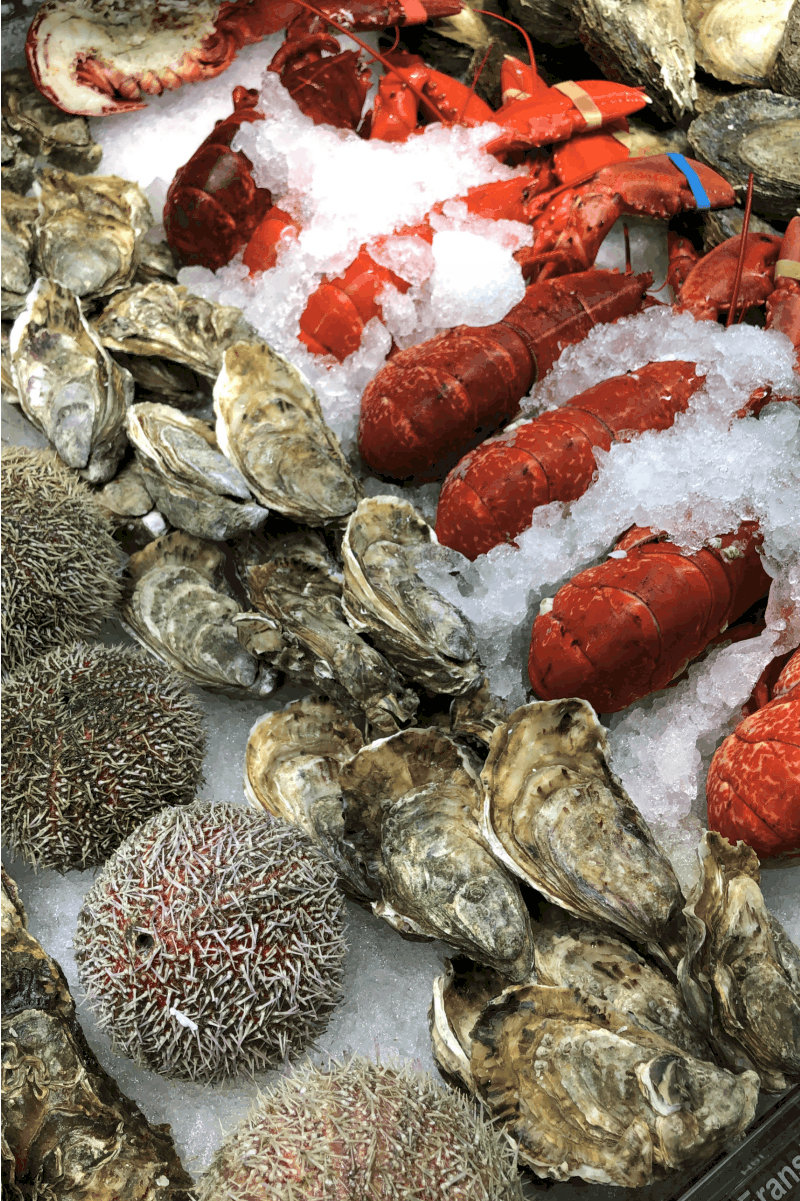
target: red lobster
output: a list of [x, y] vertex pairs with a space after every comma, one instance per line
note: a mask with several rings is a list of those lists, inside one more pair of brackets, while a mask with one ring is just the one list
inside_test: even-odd
[[[144, 108], [142, 97], [176, 89], [184, 83], [213, 78], [228, 68], [240, 49], [279, 31], [310, 7], [301, 0], [199, 0], [182, 6], [130, 4], [121, 6], [122, 19], [110, 23], [106, 0], [48, 0], [39, 10], [27, 33], [26, 54], [31, 76], [38, 89], [62, 111], [97, 116]], [[324, 18], [358, 31], [416, 24], [460, 12], [462, 0], [393, 0], [348, 0], [343, 4], [322, 0], [312, 8]]]
[[531, 524], [533, 509], [556, 500], [564, 502], [576, 499], [587, 490], [597, 469], [594, 448], [609, 449], [613, 441], [627, 441], [638, 431], [669, 428], [704, 381], [693, 363], [681, 361], [656, 362], [597, 384], [558, 409], [512, 427], [468, 453], [447, 476], [440, 495], [436, 519], [436, 533], [439, 541], [473, 559], [504, 542], [510, 542]]
[[745, 718], [723, 742], [712, 758], [707, 779], [708, 825], [734, 843], [740, 839], [750, 845], [761, 858], [797, 858], [800, 854], [800, 653], [798, 649], [786, 663], [772, 690], [773, 699], [765, 701], [759, 709]]
[[576, 695], [590, 702], [599, 713], [614, 713], [668, 684], [730, 624], [769, 591], [770, 582], [759, 557], [760, 534], [755, 522], [744, 522], [737, 531], [715, 540], [713, 545], [695, 553], [685, 552], [653, 531], [634, 527], [618, 541], [614, 554], [624, 550], [625, 558], [616, 557], [577, 574], [550, 599], [543, 601], [533, 625], [528, 667], [530, 680], [536, 694], [544, 700]]

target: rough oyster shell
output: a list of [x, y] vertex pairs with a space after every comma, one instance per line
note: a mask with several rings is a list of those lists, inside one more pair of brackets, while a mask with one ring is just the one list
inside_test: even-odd
[[211, 385], [206, 377], [202, 377], [185, 365], [172, 362], [163, 357], [153, 356], [130, 355], [122, 351], [111, 351], [112, 358], [131, 373], [136, 385], [136, 400], [141, 403], [147, 402], [168, 404], [182, 410], [211, 410]]
[[558, 47], [576, 45], [579, 41], [577, 26], [572, 17], [571, 5], [560, 0], [508, 0], [508, 13], [516, 21], [533, 37], [548, 44]]
[[435, 729], [410, 729], [367, 746], [342, 767], [339, 782], [344, 799], [345, 836], [361, 859], [365, 876], [382, 898], [372, 909], [403, 933], [441, 938], [514, 981], [526, 978], [532, 965], [530, 922], [517, 884], [494, 859], [479, 831], [480, 782], [468, 757], [450, 738]]
[[693, 121], [688, 131], [689, 141], [697, 157], [722, 173], [737, 191], [745, 192], [750, 171], [754, 174], [753, 208], [769, 219], [791, 219], [800, 205], [800, 100], [764, 90], [740, 92], [724, 99]]
[[33, 228], [38, 212], [38, 203], [35, 198], [21, 196], [5, 189], [2, 193], [2, 213], [0, 218], [2, 231], [2, 318], [15, 318], [24, 310], [26, 298], [31, 286], [31, 266], [34, 236]]
[[140, 284], [146, 284], [150, 282], [163, 282], [176, 283], [179, 268], [172, 250], [165, 238], [153, 243], [146, 238], [141, 243], [139, 262], [134, 282]]
[[244, 790], [251, 804], [302, 828], [332, 862], [339, 874], [358, 898], [377, 899], [345, 844], [341, 793], [338, 783], [339, 770], [363, 745], [363, 738], [356, 728], [334, 704], [313, 696], [294, 703], [279, 712], [266, 714], [251, 729], [245, 755]]
[[775, 62], [770, 75], [770, 87], [774, 90], [800, 99], [800, 0], [794, 0], [776, 53]]
[[654, 112], [671, 124], [693, 110], [697, 97], [694, 79], [695, 59], [693, 39], [685, 20], [681, 0], [573, 0], [571, 7], [583, 45], [608, 78], [633, 86], [644, 86], [653, 103]]
[[228, 539], [263, 525], [269, 512], [253, 502], [247, 483], [238, 471], [219, 450], [213, 430], [201, 420], [187, 416], [171, 406], [149, 403], [131, 405], [127, 419], [128, 436], [134, 447], [147, 487], [157, 506], [171, 524], [194, 536], [214, 540]]
[[203, 687], [223, 691], [245, 690], [264, 696], [274, 690], [276, 681], [239, 642], [233, 620], [241, 607], [225, 590], [223, 575], [225, 564], [224, 553], [217, 547], [181, 532], [174, 532], [158, 539], [130, 558], [128, 568], [133, 584], [132, 592], [122, 609], [123, 622], [135, 638], [160, 660]]
[[138, 184], [113, 176], [82, 176], [48, 167], [42, 174], [38, 219], [36, 225], [35, 262], [38, 272], [59, 282], [84, 300], [107, 295], [131, 284], [139, 264], [143, 236], [154, 222], [149, 203]]
[[304, 377], [287, 359], [263, 342], [256, 344], [240, 343], [225, 351], [221, 371], [214, 388], [214, 409], [217, 416], [216, 432], [219, 445], [244, 476], [257, 500], [294, 520], [316, 526], [341, 523], [356, 506], [362, 492], [344, 458], [337, 438], [324, 422], [317, 397]]
[[590, 704], [576, 698], [548, 702], [535, 702], [517, 709], [495, 733], [481, 778], [486, 790], [481, 828], [494, 853], [504, 864], [554, 903], [587, 920], [608, 923], [676, 962], [678, 953], [673, 944], [684, 900], [676, 876], [636, 807], [607, 767], [607, 737]]
[[276, 624], [285, 645], [299, 644], [306, 652], [305, 671], [296, 673], [297, 682], [311, 684], [349, 708], [355, 707], [363, 711], [374, 730], [385, 735], [394, 733], [413, 718], [418, 706], [418, 699], [387, 660], [349, 627], [342, 612], [340, 575], [327, 565], [303, 562], [290, 554], [286, 557], [273, 557], [271, 562], [249, 568], [248, 587], [255, 608], [266, 613]]
[[114, 515], [124, 517], [141, 517], [153, 510], [153, 500], [146, 486], [141, 469], [136, 461], [131, 461], [124, 466], [112, 480], [96, 492], [96, 499]]
[[24, 195], [27, 193], [36, 175], [36, 166], [34, 157], [26, 153], [22, 147], [22, 140], [19, 135], [15, 134], [3, 116], [0, 120], [0, 167], [1, 185], [4, 192], [11, 191]]
[[767, 911], [759, 885], [758, 857], [743, 841], [733, 846], [723, 836], [711, 831], [704, 833], [698, 848], [701, 873], [684, 910], [687, 920], [686, 953], [677, 970], [688, 1009], [696, 1022], [704, 1029], [723, 1058], [735, 1071], [754, 1067], [766, 1091], [782, 1091], [788, 1079], [800, 1076], [800, 955], [778, 922]]
[[744, 0], [685, 0], [684, 9], [685, 18], [693, 34], [697, 64], [718, 79], [742, 86], [764, 88], [768, 86], [768, 77], [774, 66], [778, 49], [793, 0], [762, 0], [757, 4]]
[[84, 117], [66, 113], [59, 109], [46, 98], [34, 84], [28, 68], [18, 68], [2, 72], [2, 114], [9, 127], [19, 136], [23, 149], [35, 156], [46, 155], [51, 165], [78, 174], [86, 174], [96, 170], [102, 157], [102, 148], [92, 140], [88, 119]]
[[94, 326], [104, 346], [115, 351], [123, 351], [132, 356], [157, 356], [185, 366], [210, 379], [216, 379], [222, 367], [223, 353], [228, 347], [241, 342], [261, 342], [260, 336], [238, 308], [214, 303], [192, 294], [183, 286], [160, 282], [138, 284], [114, 295], [104, 309], [94, 320]]
[[471, 1069], [470, 1058], [472, 1045], [471, 1031], [489, 1001], [501, 995], [509, 985], [508, 980], [490, 968], [477, 965], [470, 959], [461, 956], [445, 961], [445, 973], [434, 980], [432, 1002], [428, 1015], [434, 1058], [443, 1071], [474, 1093], [476, 1088]]
[[31, 422], [46, 435], [66, 465], [79, 469], [88, 482], [99, 483], [112, 479], [126, 447], [125, 416], [135, 388], [131, 376], [111, 360], [84, 317], [77, 297], [56, 282], [41, 277], [28, 295], [26, 307], [15, 322], [10, 336], [11, 372], [23, 410]]
[[455, 737], [467, 737], [475, 740], [488, 748], [494, 731], [508, 720], [507, 708], [502, 700], [491, 693], [488, 679], [484, 678], [475, 689], [454, 698], [451, 704], [449, 713], [450, 733]]
[[344, 569], [343, 610], [352, 628], [367, 635], [406, 676], [436, 693], [462, 694], [475, 688], [484, 677], [477, 658], [474, 632], [464, 617], [437, 592], [423, 583], [415, 568], [420, 550], [437, 541], [434, 531], [409, 502], [389, 495], [363, 499], [348, 523], [342, 545]]
[[655, 1169], [683, 1168], [702, 1163], [742, 1135], [754, 1115], [758, 1092], [758, 1077], [750, 1071], [738, 1076], [687, 1055], [665, 1039], [630, 1022], [609, 1005], [571, 989], [522, 984], [488, 1003], [472, 1031], [470, 1068], [479, 1094], [519, 1142], [520, 1159], [539, 1176], [563, 1180], [575, 1175], [593, 1182], [635, 1187], [649, 1184]]
[[545, 985], [574, 988], [606, 1002], [639, 1025], [662, 1036], [695, 1058], [712, 1059], [711, 1050], [701, 1033], [692, 1022], [679, 991], [665, 975], [652, 966], [623, 941], [602, 927], [575, 918], [557, 906], [542, 906], [538, 922], [533, 922], [534, 956], [536, 982]]

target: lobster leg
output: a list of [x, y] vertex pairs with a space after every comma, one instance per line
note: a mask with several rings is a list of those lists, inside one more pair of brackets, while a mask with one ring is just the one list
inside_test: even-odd
[[399, 353], [376, 374], [362, 396], [358, 442], [363, 460], [375, 471], [391, 478], [424, 481], [441, 478], [460, 457], [516, 413], [519, 402], [538, 377], [548, 371], [565, 346], [582, 340], [593, 326], [639, 310], [651, 275], [622, 276], [612, 272], [592, 271], [529, 287], [525, 297], [500, 323], [478, 328], [461, 326]]

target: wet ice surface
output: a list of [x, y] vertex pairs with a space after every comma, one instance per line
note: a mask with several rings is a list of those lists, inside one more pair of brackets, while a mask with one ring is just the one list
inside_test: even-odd
[[[747, 327], [729, 330], [654, 311], [597, 332], [566, 355], [524, 404], [530, 413], [557, 406], [591, 383], [658, 358], [688, 358], [708, 370], [707, 384], [671, 431], [644, 435], [603, 455], [598, 480], [580, 501], [543, 508], [517, 550], [500, 547], [472, 565], [453, 553], [428, 566], [428, 575], [473, 619], [494, 689], [514, 705], [528, 699], [525, 671], [530, 627], [540, 599], [582, 568], [603, 558], [617, 536], [633, 522], [658, 525], [693, 545], [750, 517], [761, 521], [770, 571], [776, 575], [765, 634], [751, 642], [715, 651], [678, 686], [639, 703], [609, 721], [613, 766], [669, 853], [686, 889], [695, 875], [695, 847], [706, 816], [703, 783], [711, 753], [737, 720], [740, 705], [771, 655], [800, 641], [796, 615], [800, 613], [798, 415], [790, 406], [772, 406], [758, 419], [732, 419], [752, 388], [771, 381], [776, 391], [796, 389], [786, 339]], [[512, 222], [491, 231], [451, 203], [435, 221], [435, 244], [390, 237], [371, 251], [412, 285], [382, 296], [386, 326], [373, 320], [357, 354], [328, 370], [296, 340], [296, 319], [324, 273], [342, 269], [363, 240], [421, 219], [436, 201], [463, 194], [469, 186], [514, 174], [480, 153], [476, 136], [432, 130], [402, 154], [407, 189], [379, 187], [383, 148], [356, 147], [349, 135], [317, 130], [290, 108], [273, 75], [264, 84], [274, 120], [246, 127], [242, 147], [267, 146], [263, 180], [304, 224], [300, 242], [287, 242], [277, 268], [254, 285], [236, 262], [216, 275], [196, 267], [181, 273], [181, 281], [210, 298], [241, 306], [266, 337], [303, 369], [319, 393], [324, 412], [356, 464], [355, 437], [360, 392], [388, 354], [391, 338], [410, 346], [456, 320], [488, 324], [519, 299], [519, 283], [509, 272], [510, 253], [530, 235]], [[442, 968], [444, 944], [413, 943], [350, 902], [346, 994], [314, 1054], [397, 1054], [433, 1071], [427, 1025], [432, 980]], [[159, 222], [169, 180], [221, 117], [231, 113], [233, 86], [261, 87], [265, 67], [282, 39], [281, 35], [242, 51], [233, 68], [217, 79], [158, 98], [143, 112], [92, 122], [93, 136], [104, 145], [103, 172], [140, 180]], [[196, 1174], [271, 1076], [217, 1088], [166, 1081], [116, 1056], [80, 1000], [80, 1019], [99, 1060], [153, 1121], [171, 1123], [186, 1167]], [[65, 970], [76, 1000], [81, 996], [70, 945], [78, 909], [96, 873], [34, 874], [17, 861], [9, 865], [20, 884], [32, 931]], [[204, 696], [210, 737], [202, 796], [242, 803], [242, 763], [249, 730], [258, 717], [298, 695], [286, 690], [268, 702]], [[767, 903], [797, 943], [800, 939], [800, 867], [775, 867], [761, 873]], [[633, 270], [652, 269], [656, 288], [665, 277], [664, 227], [631, 220]], [[578, 1182], [548, 1186], [553, 1201], [604, 1201], [663, 1196], [659, 1189], [622, 1190]], [[406, 494], [432, 522], [439, 485], [403, 489], [366, 476], [367, 494]], [[340, 167], [341, 196], [334, 202], [337, 154], [346, 144], [371, 170], [363, 184]], [[43, 442], [14, 407], [8, 407], [3, 440], [39, 445]], [[597, 265], [622, 267], [625, 253], [619, 225], [604, 243]]]

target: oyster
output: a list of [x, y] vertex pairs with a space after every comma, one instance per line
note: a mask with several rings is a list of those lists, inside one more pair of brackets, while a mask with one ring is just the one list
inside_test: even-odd
[[770, 87], [774, 90], [800, 99], [800, 0], [794, 0], [781, 37], [770, 76]]
[[32, 423], [46, 435], [66, 465], [79, 469], [88, 482], [99, 483], [112, 479], [126, 447], [125, 414], [133, 395], [133, 382], [129, 374], [112, 361], [84, 317], [78, 297], [56, 282], [41, 277], [28, 295], [26, 306], [14, 324], [10, 339], [11, 371], [23, 411]]
[[574, 988], [606, 1002], [639, 1025], [660, 1035], [696, 1059], [712, 1059], [711, 1049], [701, 1033], [692, 1022], [679, 991], [665, 975], [649, 964], [628, 945], [608, 930], [573, 917], [561, 908], [545, 905], [533, 927], [535, 975], [537, 984]]
[[503, 701], [491, 693], [488, 679], [484, 678], [474, 690], [454, 698], [450, 706], [449, 721], [451, 734], [455, 737], [469, 737], [488, 748], [494, 731], [508, 720], [508, 713]]
[[532, 969], [531, 925], [518, 886], [492, 856], [477, 826], [481, 797], [480, 781], [469, 758], [450, 738], [434, 729], [410, 729], [365, 747], [341, 768], [339, 783], [344, 799], [345, 837], [362, 861], [365, 877], [382, 899], [373, 903], [373, 911], [403, 933], [443, 939], [512, 980], [524, 979]]
[[245, 690], [263, 696], [274, 690], [276, 681], [239, 642], [232, 619], [241, 610], [237, 602], [226, 590], [224, 578], [225, 556], [217, 547], [181, 532], [174, 532], [160, 538], [132, 556], [127, 564], [133, 588], [120, 613], [131, 635], [156, 657], [194, 682], [206, 688], [225, 691]]
[[134, 460], [125, 465], [113, 479], [96, 492], [96, 499], [115, 516], [124, 517], [143, 517], [153, 509], [153, 500], [146, 486], [143, 474], [139, 466]]
[[516, 21], [533, 37], [550, 45], [558, 47], [576, 45], [579, 41], [577, 25], [572, 16], [571, 5], [563, 0], [508, 0], [508, 13]]
[[193, 295], [183, 286], [160, 282], [138, 284], [114, 295], [94, 322], [97, 333], [106, 348], [136, 356], [157, 356], [189, 368], [210, 379], [216, 379], [221, 369], [224, 350], [239, 342], [260, 342], [260, 337], [239, 308], [217, 304]]
[[112, 358], [131, 373], [136, 383], [136, 401], [168, 404], [182, 410], [201, 410], [211, 412], [211, 386], [208, 379], [199, 375], [184, 365], [171, 362], [165, 357], [130, 355], [122, 351], [110, 351]]
[[782, 1091], [788, 1080], [800, 1076], [800, 955], [778, 922], [767, 911], [759, 885], [758, 857], [743, 841], [733, 846], [724, 837], [711, 831], [704, 833], [698, 848], [701, 872], [684, 910], [687, 920], [686, 954], [678, 966], [679, 979], [690, 1014], [707, 1033], [724, 1060], [737, 1071], [754, 1067], [766, 1091]]
[[761, 0], [756, 6], [749, 0], [685, 0], [684, 9], [686, 21], [693, 33], [697, 64], [718, 79], [742, 86], [764, 88], [768, 86], [768, 77], [774, 66], [780, 42], [793, 0]]
[[445, 960], [446, 973], [434, 979], [432, 1003], [428, 1015], [434, 1057], [438, 1065], [447, 1075], [456, 1079], [473, 1094], [476, 1090], [470, 1064], [472, 1043], [471, 1032], [489, 1001], [501, 995], [509, 985], [508, 980], [490, 968], [477, 965], [467, 958], [458, 956], [452, 960]]
[[679, 122], [685, 114], [692, 114], [697, 97], [694, 79], [695, 59], [693, 39], [684, 17], [681, 0], [573, 0], [571, 8], [583, 45], [607, 77], [634, 86], [643, 86], [652, 100], [654, 112], [669, 123]]
[[38, 212], [37, 199], [20, 196], [6, 189], [2, 194], [2, 213], [0, 218], [2, 231], [2, 318], [16, 318], [24, 308], [27, 295], [31, 287], [31, 263], [33, 251], [33, 228]]
[[96, 171], [102, 156], [102, 148], [92, 140], [88, 119], [64, 112], [51, 103], [35, 86], [27, 68], [16, 68], [2, 73], [2, 115], [5, 123], [20, 139], [23, 149], [34, 156], [47, 156], [50, 165], [78, 174], [86, 174]]
[[[709, 211], [703, 214], [703, 249], [705, 253], [728, 239], [741, 234], [743, 226], [744, 209], [738, 206], [725, 210]], [[750, 233], [763, 233], [772, 236], [781, 236], [778, 230], [765, 220], [751, 213], [748, 229]]]
[[12, 191], [23, 195], [27, 193], [36, 175], [36, 166], [34, 157], [24, 151], [21, 138], [11, 128], [3, 116], [0, 120], [0, 170], [3, 192]]
[[131, 284], [140, 262], [142, 239], [154, 221], [149, 204], [139, 185], [115, 176], [80, 176], [54, 168], [46, 168], [42, 174], [38, 219], [36, 225], [35, 264], [39, 273], [57, 281], [85, 300], [106, 296]]
[[472, 627], [453, 605], [422, 581], [416, 569], [420, 552], [437, 541], [434, 531], [409, 502], [389, 495], [363, 499], [348, 522], [342, 546], [344, 569], [343, 608], [348, 621], [355, 630], [366, 633], [375, 644], [406, 676], [433, 692], [460, 695], [477, 687], [484, 676], [476, 656], [476, 643]]
[[547, 702], [535, 702], [517, 709], [494, 734], [482, 777], [485, 789], [482, 829], [491, 849], [504, 864], [554, 903], [589, 921], [609, 923], [662, 956], [677, 962], [678, 952], [673, 943], [679, 931], [683, 897], [675, 874], [636, 807], [610, 771], [606, 760], [607, 742], [604, 729], [588, 702], [574, 698]]
[[143, 403], [131, 406], [127, 419], [128, 436], [134, 447], [146, 486], [157, 506], [171, 524], [194, 536], [215, 540], [227, 539], [263, 525], [269, 512], [253, 501], [246, 481], [220, 451], [211, 427], [199, 419], [190, 417], [167, 405]]
[[385, 735], [394, 733], [413, 718], [419, 700], [387, 660], [349, 627], [342, 612], [340, 576], [327, 564], [304, 562], [290, 553], [285, 557], [274, 556], [271, 562], [250, 568], [248, 575], [249, 591], [255, 608], [274, 620], [285, 646], [298, 645], [307, 654], [297, 661], [304, 669], [292, 673], [297, 681], [318, 688], [349, 709], [356, 708], [363, 711], [374, 730]]
[[140, 247], [140, 258], [134, 282], [140, 284], [146, 284], [150, 282], [163, 282], [176, 283], [179, 268], [172, 250], [165, 238], [155, 242], [149, 241], [146, 236]]
[[363, 746], [363, 738], [354, 725], [331, 702], [312, 697], [294, 703], [279, 712], [266, 714], [251, 729], [245, 755], [244, 790], [252, 805], [302, 828], [331, 861], [342, 878], [359, 899], [376, 899], [377, 895], [370, 887], [344, 842], [344, 823], [338, 777], [341, 766]]
[[539, 1176], [562, 1180], [577, 1176], [589, 1181], [631, 1187], [646, 1186], [660, 1169], [680, 1169], [701, 1164], [742, 1135], [754, 1115], [758, 1094], [758, 1077], [751, 1071], [738, 1076], [687, 1055], [667, 1040], [630, 1022], [611, 1006], [574, 989], [522, 984], [489, 1001], [471, 1032], [470, 1069], [478, 1093], [519, 1143], [520, 1160]]
[[696, 155], [724, 175], [734, 188], [742, 193], [746, 190], [749, 172], [754, 174], [753, 208], [768, 219], [791, 219], [800, 205], [800, 100], [764, 90], [740, 92], [724, 99], [693, 121], [688, 131], [689, 141]]
[[303, 375], [284, 357], [262, 342], [257, 344], [239, 343], [224, 352], [222, 369], [214, 387], [214, 409], [217, 416], [216, 432], [219, 445], [244, 476], [257, 500], [296, 521], [314, 525], [341, 524], [357, 505], [361, 491], [344, 458], [337, 438], [324, 422], [318, 399]]

